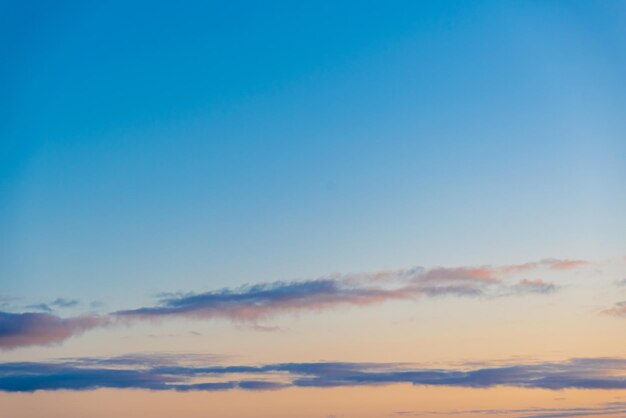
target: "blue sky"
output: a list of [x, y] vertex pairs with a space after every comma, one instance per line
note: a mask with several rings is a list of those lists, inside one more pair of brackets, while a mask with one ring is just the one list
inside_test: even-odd
[[622, 78], [626, 71], [626, 11], [622, 2], [526, 2], [500, 2], [329, 2], [252, 4], [117, 2], [92, 6], [68, 2], [38, 7], [10, 2], [2, 4], [0, 36], [10, 41], [1, 47], [0, 108], [8, 117], [2, 125], [0, 204], [2, 293], [32, 301], [61, 297], [105, 301], [110, 309], [132, 307], [163, 291], [206, 290], [252, 282], [314, 278], [334, 272], [353, 272], [405, 267], [519, 262], [546, 257], [599, 258], [621, 255], [626, 244], [626, 140], [626, 86]]
[[0, 245], [0, 405], [12, 418], [63, 417], [240, 418], [342, 418], [397, 416], [479, 417], [620, 416], [626, 412], [626, 333], [626, 1], [588, 1], [186, 1], [32, 2], [0, 0]]

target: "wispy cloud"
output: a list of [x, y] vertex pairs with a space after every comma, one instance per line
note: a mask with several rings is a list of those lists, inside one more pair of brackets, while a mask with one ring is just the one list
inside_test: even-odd
[[554, 292], [558, 290], [558, 286], [552, 283], [547, 282], [542, 279], [522, 279], [517, 283], [509, 288], [514, 293], [530, 293], [549, 294]]
[[446, 268], [441, 267], [428, 270], [419, 268], [382, 272], [344, 275], [301, 282], [275, 282], [209, 292], [172, 295], [164, 295], [157, 305], [115, 312], [118, 317], [135, 318], [178, 316], [206, 318], [223, 317], [235, 320], [253, 322], [279, 313], [309, 310], [322, 310], [340, 306], [364, 306], [395, 300], [413, 300], [421, 297], [452, 296], [500, 296], [516, 294], [549, 293], [557, 290], [556, 285], [537, 279], [533, 280], [525, 279], [513, 284], [508, 283], [503, 279], [510, 275], [544, 266], [561, 269], [577, 267], [586, 263], [581, 261], [544, 261], [513, 266], [495, 267], [488, 266], [476, 267]]
[[75, 299], [57, 298], [49, 303], [49, 305], [60, 308], [70, 308], [78, 306], [80, 302], [79, 301]]
[[48, 304], [42, 303], [38, 303], [40, 304], [35, 304], [27, 305], [26, 308], [30, 310], [46, 312], [53, 312], [53, 310]]
[[617, 303], [612, 307], [607, 309], [601, 312], [605, 314], [621, 317], [626, 317], [626, 301], [622, 301]]
[[518, 418], [557, 418], [580, 417], [590, 417], [622, 414], [626, 414], [626, 402], [611, 402], [602, 405], [589, 407], [549, 408], [532, 408], [510, 409], [482, 409], [443, 411], [398, 411], [391, 414], [391, 416], [398, 417], [419, 417], [445, 415], [446, 416], [475, 416], [479, 415], [492, 416], [502, 416]]
[[8, 306], [15, 301], [19, 299], [14, 297], [4, 295], [0, 295], [0, 307], [6, 308]]
[[56, 343], [95, 327], [122, 321], [180, 317], [201, 319], [222, 318], [249, 325], [258, 329], [275, 329], [270, 326], [259, 324], [259, 321], [281, 314], [309, 311], [319, 311], [343, 307], [376, 305], [384, 302], [448, 296], [465, 297], [497, 297], [530, 294], [547, 294], [558, 290], [557, 286], [540, 279], [522, 279], [512, 283], [511, 278], [529, 271], [545, 269], [560, 270], [576, 269], [589, 263], [581, 260], [561, 260], [547, 259], [536, 262], [504, 266], [458, 267], [453, 268], [439, 267], [428, 270], [420, 267], [380, 272], [338, 275], [306, 281], [292, 282], [273, 282], [200, 293], [166, 294], [154, 305], [113, 312], [105, 316], [84, 316], [65, 319], [51, 314], [50, 305], [57, 307], [72, 307], [78, 305], [77, 301], [59, 298], [47, 304], [30, 307], [49, 313], [29, 312], [16, 314], [0, 312], [0, 348], [12, 348], [22, 345], [36, 345]]
[[78, 300], [62, 298], [58, 298], [54, 300], [46, 303], [41, 303], [29, 305], [25, 308], [41, 311], [48, 312], [53, 312], [57, 308], [70, 308], [75, 307], [79, 305], [79, 301]]
[[144, 356], [135, 358], [131, 356], [122, 358], [86, 359], [67, 359], [62, 361], [40, 362], [0, 363], [0, 390], [10, 392], [31, 392], [39, 390], [88, 390], [102, 388], [128, 388], [152, 390], [207, 391], [234, 389], [255, 390], [273, 390], [291, 387], [305, 387], [326, 388], [350, 386], [374, 386], [404, 383], [414, 385], [483, 388], [506, 386], [526, 388], [539, 388], [555, 390], [569, 388], [598, 389], [626, 389], [626, 359], [604, 358], [573, 359], [568, 361], [464, 369], [438, 369], [416, 368], [406, 364], [392, 363], [357, 363], [335, 362], [299, 363], [280, 363], [261, 365], [224, 365], [207, 360], [201, 365], [196, 358], [192, 365], [173, 363], [170, 358]]

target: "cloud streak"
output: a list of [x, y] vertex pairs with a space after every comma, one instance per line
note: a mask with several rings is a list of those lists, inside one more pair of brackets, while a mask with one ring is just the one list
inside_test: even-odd
[[118, 360], [109, 358], [99, 359], [67, 359], [62, 361], [42, 362], [0, 363], [0, 390], [7, 392], [25, 392], [61, 390], [91, 390], [101, 388], [190, 391], [210, 391], [235, 389], [250, 390], [275, 390], [292, 387], [309, 388], [328, 388], [352, 386], [373, 386], [397, 384], [483, 388], [502, 386], [556, 390], [572, 388], [585, 389], [626, 389], [626, 359], [604, 358], [573, 359], [563, 362], [552, 362], [476, 368], [434, 369], [412, 367], [411, 365], [394, 363], [352, 363], [346, 362], [280, 363], [261, 365], [224, 365], [212, 363], [210, 359], [204, 364], [196, 360], [193, 365], [172, 363], [171, 359], [162, 363], [162, 357], [140, 356], [134, 363], [131, 355]]
[[[170, 294], [164, 296], [154, 305], [118, 311], [102, 316], [83, 316], [63, 318], [48, 312], [0, 313], [0, 349], [8, 349], [23, 346], [59, 343], [72, 336], [81, 334], [90, 329], [119, 322], [161, 319], [175, 317], [202, 319], [221, 318], [264, 329], [269, 327], [259, 325], [259, 321], [281, 314], [320, 311], [342, 307], [369, 306], [386, 302], [448, 296], [465, 297], [497, 297], [530, 294], [548, 294], [558, 290], [557, 286], [539, 279], [523, 279], [512, 283], [510, 277], [541, 269], [556, 270], [570, 270], [586, 265], [587, 261], [546, 259], [536, 262], [505, 266], [490, 266], [449, 268], [439, 267], [428, 270], [419, 267], [407, 269], [369, 273], [338, 275], [306, 281], [294, 282], [273, 282], [200, 293]], [[60, 307], [74, 307], [78, 302], [59, 298], [50, 304]]]
[[421, 297], [454, 296], [496, 296], [551, 293], [557, 290], [557, 286], [539, 279], [523, 279], [512, 285], [504, 280], [507, 276], [546, 266], [552, 269], [569, 269], [584, 265], [584, 261], [558, 260], [544, 260], [536, 263], [499, 267], [485, 267], [437, 268], [427, 270], [416, 268], [368, 274], [346, 275], [301, 282], [276, 282], [210, 292], [170, 295], [161, 298], [158, 305], [114, 312], [116, 316], [127, 318], [153, 318], [173, 316], [204, 318], [222, 317], [234, 320], [252, 322], [284, 312], [317, 311], [343, 306], [363, 306], [398, 300], [414, 300]]
[[622, 414], [626, 414], [626, 402], [611, 402], [599, 406], [589, 407], [541, 408], [503, 409], [488, 409], [458, 410], [442, 412], [436, 411], [398, 411], [393, 413], [392, 416], [399, 417], [418, 417], [438, 415], [453, 416], [463, 416], [468, 415], [475, 416], [479, 415], [492, 416], [502, 416], [520, 418], [558, 418], [581, 417], [590, 417]]

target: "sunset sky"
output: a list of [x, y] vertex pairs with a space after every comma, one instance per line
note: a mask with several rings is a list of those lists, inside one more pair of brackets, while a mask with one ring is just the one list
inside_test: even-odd
[[159, 1], [59, 2], [0, 0], [0, 288], [0, 418], [317, 418], [490, 417], [537, 418], [626, 416], [626, 1], [373, 1], [163, 2]]

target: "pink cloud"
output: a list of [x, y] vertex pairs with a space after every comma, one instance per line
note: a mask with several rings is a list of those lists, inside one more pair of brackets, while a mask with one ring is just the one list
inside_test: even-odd
[[626, 317], [626, 301], [616, 303], [612, 308], [605, 309], [602, 313], [615, 316]]
[[503, 274], [516, 274], [538, 269], [561, 270], [572, 270], [583, 267], [591, 263], [585, 260], [552, 259], [544, 259], [539, 261], [513, 265], [502, 266], [496, 269]]
[[150, 320], [171, 317], [200, 318], [221, 318], [257, 325], [257, 321], [280, 314], [308, 311], [321, 311], [341, 307], [374, 305], [390, 301], [415, 300], [425, 297], [460, 296], [473, 297], [483, 295], [493, 297], [535, 293], [547, 294], [557, 290], [556, 286], [541, 279], [532, 280], [524, 279], [513, 285], [507, 283], [508, 276], [536, 269], [568, 270], [584, 266], [587, 261], [546, 259], [537, 262], [505, 266], [453, 267], [438, 267], [428, 270], [419, 267], [379, 272], [339, 275], [328, 278], [297, 282], [270, 282], [233, 289], [225, 289], [196, 294], [192, 293], [165, 296], [155, 305], [114, 312], [104, 316], [83, 316], [64, 318], [44, 313], [12, 313], [0, 312], [0, 349], [22, 346], [58, 343], [88, 330], [122, 320]]

